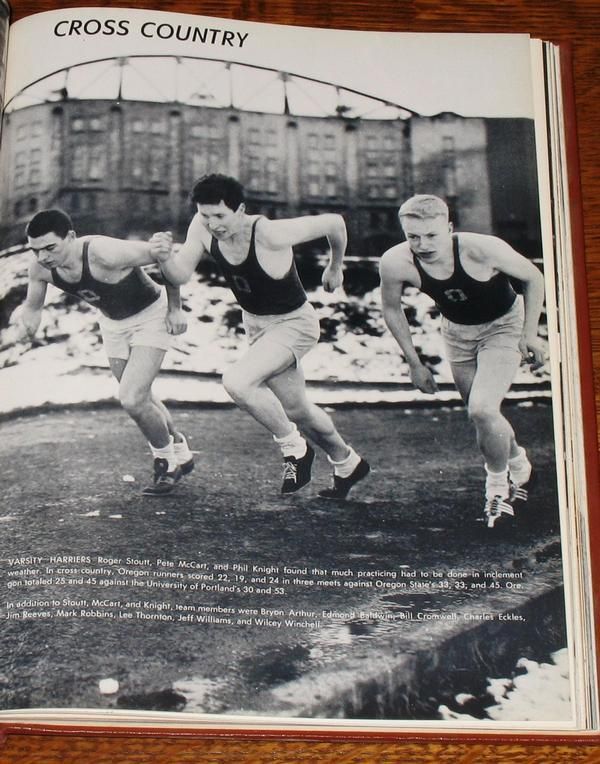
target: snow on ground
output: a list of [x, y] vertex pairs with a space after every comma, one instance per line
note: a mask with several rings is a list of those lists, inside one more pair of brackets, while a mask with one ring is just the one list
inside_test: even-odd
[[[116, 396], [116, 385], [108, 378], [93, 369], [108, 368], [100, 337], [96, 310], [49, 285], [41, 326], [33, 343], [18, 341], [16, 325], [0, 330], [0, 384], [3, 392], [0, 411], [5, 412], [42, 404], [102, 400]], [[345, 400], [380, 401], [381, 394], [375, 389], [378, 383], [410, 383], [408, 368], [383, 320], [379, 287], [361, 297], [348, 296], [340, 290], [330, 295], [321, 287], [309, 293], [309, 298], [316, 308], [323, 330], [322, 342], [302, 360], [306, 378], [315, 382], [335, 381], [357, 383], [363, 386], [362, 391], [344, 391]], [[245, 339], [240, 324], [241, 314], [229, 289], [197, 277], [182, 287], [182, 300], [188, 319], [188, 331], [174, 339], [174, 346], [165, 359], [162, 370], [217, 375], [245, 351]], [[411, 313], [414, 342], [441, 383], [452, 382], [440, 334], [440, 320], [429, 298], [414, 289], [406, 293], [406, 303]], [[24, 252], [0, 259], [0, 318], [4, 315], [4, 326], [11, 314], [13, 323], [24, 295], [30, 253]], [[173, 378], [167, 376], [157, 382], [157, 394], [172, 400], [228, 401], [218, 380]], [[548, 379], [547, 368], [533, 374], [527, 367], [521, 367], [516, 381], [534, 384]], [[394, 393], [401, 401], [423, 399], [422, 394], [412, 389]], [[339, 402], [340, 393], [326, 393], [321, 402]], [[457, 398], [453, 392], [447, 400]]]
[[[570, 693], [569, 672], [569, 659], [567, 649], [562, 649], [552, 654], [552, 663], [540, 663], [522, 658], [517, 662], [517, 669], [525, 669], [525, 673], [520, 674], [511, 679], [488, 679], [487, 694], [495, 700], [495, 704], [485, 709], [489, 718], [499, 721], [552, 721], [568, 719], [572, 716]], [[439, 710], [443, 719], [472, 720], [476, 717], [451, 711], [447, 706], [440, 706]], [[474, 698], [470, 695], [463, 694], [456, 697], [456, 701], [460, 706]]]

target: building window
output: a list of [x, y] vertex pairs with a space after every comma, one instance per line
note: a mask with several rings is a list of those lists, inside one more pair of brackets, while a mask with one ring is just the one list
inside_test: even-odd
[[208, 170], [208, 164], [206, 156], [203, 151], [202, 153], [194, 153], [192, 161], [193, 173], [196, 178], [198, 178], [206, 174]]
[[24, 187], [25, 183], [25, 172], [23, 167], [14, 173], [14, 185], [16, 189], [20, 189]]
[[100, 180], [105, 177], [106, 163], [106, 152], [103, 146], [95, 146], [90, 149], [88, 177], [92, 180]]
[[261, 158], [255, 155], [251, 155], [248, 159], [248, 166], [250, 171], [254, 174], [258, 174], [261, 169]]
[[85, 179], [86, 159], [86, 146], [75, 146], [72, 151], [71, 158], [71, 176], [72, 180], [82, 181]]
[[442, 136], [442, 161], [445, 191], [445, 195], [453, 197], [457, 195], [457, 183], [456, 160], [455, 140], [453, 136]]
[[41, 177], [41, 149], [35, 148], [30, 151], [29, 158], [29, 175], [28, 180], [29, 184], [34, 185], [39, 184]]
[[82, 132], [85, 128], [85, 122], [83, 118], [79, 117], [75, 117], [71, 119], [71, 128], [72, 132]]
[[163, 182], [166, 174], [166, 151], [165, 147], [154, 147], [152, 154], [152, 161], [150, 169], [150, 179], [151, 183], [156, 184]]
[[93, 131], [104, 131], [104, 120], [100, 117], [92, 117], [89, 121], [89, 129]]

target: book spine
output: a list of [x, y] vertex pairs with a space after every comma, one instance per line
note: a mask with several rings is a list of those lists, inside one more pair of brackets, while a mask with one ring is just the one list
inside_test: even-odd
[[8, 48], [8, 37], [9, 27], [10, 9], [7, 0], [0, 0], [0, 113], [4, 105], [4, 97], [6, 74], [6, 64]]

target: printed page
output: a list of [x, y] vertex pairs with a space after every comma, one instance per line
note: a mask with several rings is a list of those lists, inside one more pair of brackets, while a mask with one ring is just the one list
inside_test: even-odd
[[9, 24], [10, 8], [6, 0], [0, 0], [0, 109], [2, 108], [3, 102], [4, 88], [6, 76], [6, 58], [8, 50], [8, 38]]
[[[0, 718], [4, 721], [343, 730], [569, 731], [585, 726], [575, 682], [582, 660], [579, 632], [570, 628], [573, 592], [565, 549], [572, 543], [561, 434], [564, 428], [556, 323], [555, 267], [528, 36], [374, 33], [295, 28], [147, 11], [91, 8], [43, 13], [14, 24], [11, 34], [0, 174], [0, 368], [3, 466]], [[165, 284], [180, 285], [182, 310], [168, 300]], [[32, 46], [52, 53], [31, 57]]]

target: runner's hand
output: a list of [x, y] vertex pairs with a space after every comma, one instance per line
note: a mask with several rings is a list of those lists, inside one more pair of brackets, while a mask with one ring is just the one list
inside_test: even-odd
[[11, 332], [11, 338], [13, 342], [31, 341], [34, 337], [39, 327], [41, 320], [41, 311], [33, 311], [22, 305], [15, 310], [12, 315], [10, 320]]
[[168, 334], [177, 335], [184, 333], [187, 329], [187, 319], [185, 313], [182, 309], [179, 308], [175, 309], [171, 309], [167, 312], [166, 321]]
[[546, 356], [542, 341], [537, 336], [536, 338], [529, 340], [522, 338], [519, 344], [519, 348], [526, 363], [530, 364], [531, 368], [535, 370], [543, 366], [546, 360]]
[[438, 386], [431, 371], [427, 367], [422, 364], [419, 364], [414, 366], [410, 366], [410, 372], [411, 380], [417, 389], [424, 393], [433, 394], [438, 391]]
[[322, 277], [322, 282], [323, 286], [327, 292], [332, 292], [343, 285], [343, 272], [341, 268], [328, 265], [323, 272]]
[[150, 253], [155, 262], [160, 263], [166, 262], [171, 257], [173, 246], [173, 237], [171, 231], [167, 231], [163, 232], [157, 232], [149, 239], [150, 249]]

